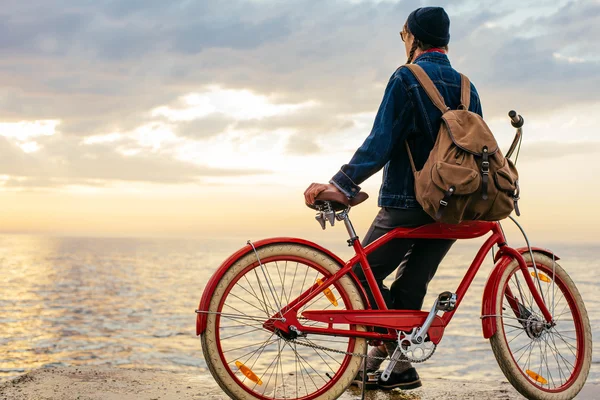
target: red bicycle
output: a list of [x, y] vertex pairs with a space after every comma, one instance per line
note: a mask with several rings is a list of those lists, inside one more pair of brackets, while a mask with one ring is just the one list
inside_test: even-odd
[[[500, 223], [475, 221], [454, 225], [436, 223], [416, 228], [397, 228], [363, 248], [349, 218], [349, 210], [369, 197], [362, 192], [350, 201], [342, 195], [324, 192], [316, 199], [317, 218], [324, 229], [327, 222], [343, 221], [350, 237], [348, 241], [357, 254], [346, 262], [328, 250], [312, 242], [295, 238], [275, 238], [251, 242], [228, 258], [207, 283], [197, 313], [197, 334], [201, 336], [203, 353], [212, 375], [228, 396], [237, 399], [334, 399], [341, 395], [358, 373], [369, 343], [374, 345], [384, 341], [395, 341], [399, 344], [383, 375], [390, 371], [401, 355], [414, 362], [421, 362], [431, 357], [487, 254], [496, 244], [495, 264], [484, 289], [481, 317], [484, 337], [489, 339], [498, 364], [509, 381], [524, 396], [531, 399], [572, 399], [582, 388], [589, 372], [592, 355], [592, 336], [586, 309], [577, 288], [551, 251], [531, 246], [515, 249], [508, 246]], [[479, 237], [490, 234], [478, 252], [455, 292], [445, 292], [439, 295], [429, 312], [409, 310], [388, 310], [369, 265], [366, 255], [395, 238], [467, 239]], [[370, 304], [365, 291], [352, 269], [359, 262], [376, 302], [377, 310]], [[387, 328], [387, 333], [380, 333], [375, 327]]]

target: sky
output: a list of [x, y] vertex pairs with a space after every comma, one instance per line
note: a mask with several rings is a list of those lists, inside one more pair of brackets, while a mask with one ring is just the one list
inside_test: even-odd
[[[4, 0], [0, 16], [0, 233], [100, 236], [244, 237], [285, 236], [325, 237], [303, 200], [303, 190], [312, 182], [327, 182], [350, 157], [369, 133], [389, 77], [406, 58], [399, 33], [410, 11], [423, 5], [442, 5], [451, 17], [450, 60], [454, 68], [468, 75], [479, 91], [485, 119], [506, 151], [514, 134], [505, 114], [513, 108], [525, 117], [524, 139], [518, 165], [522, 190], [521, 221], [531, 235], [541, 240], [595, 243], [600, 232], [599, 185], [600, 140], [597, 136], [600, 99], [600, 57], [596, 47], [600, 33], [600, 1], [451, 0], [433, 4], [420, 1], [276, 0], [110, 0]], [[381, 179], [380, 172], [361, 185], [372, 197], [350, 213], [359, 233], [363, 235], [378, 210], [376, 201]], [[345, 232], [341, 227], [331, 234], [343, 239]]]

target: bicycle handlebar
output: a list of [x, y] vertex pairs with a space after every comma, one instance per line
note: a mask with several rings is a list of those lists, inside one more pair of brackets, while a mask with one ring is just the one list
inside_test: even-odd
[[511, 123], [514, 128], [520, 128], [524, 125], [524, 120], [521, 115], [518, 115], [516, 111], [512, 110], [508, 112], [508, 114], [511, 120]]

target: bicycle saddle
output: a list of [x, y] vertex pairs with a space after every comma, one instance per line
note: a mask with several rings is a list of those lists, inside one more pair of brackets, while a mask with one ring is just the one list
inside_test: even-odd
[[330, 202], [331, 206], [334, 211], [341, 211], [349, 207], [353, 207], [363, 202], [368, 199], [369, 195], [367, 193], [360, 191], [353, 199], [349, 199], [343, 194], [339, 192], [335, 191], [326, 190], [318, 194], [314, 204], [306, 204], [309, 208], [317, 210], [327, 201]]

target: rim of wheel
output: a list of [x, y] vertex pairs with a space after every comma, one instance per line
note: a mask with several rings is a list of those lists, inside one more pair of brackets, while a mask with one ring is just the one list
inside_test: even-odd
[[[215, 316], [215, 336], [217, 349], [223, 365], [236, 384], [253, 396], [263, 399], [294, 398], [307, 400], [316, 398], [332, 387], [343, 375], [352, 357], [346, 354], [337, 356], [333, 353], [324, 351], [321, 355], [310, 345], [337, 346], [347, 352], [353, 352], [356, 341], [352, 338], [315, 335], [297, 339], [298, 344], [263, 328], [261, 318], [265, 321], [277, 313], [276, 304], [284, 305], [314, 284], [317, 279], [323, 279], [331, 274], [327, 269], [312, 261], [299, 256], [289, 255], [278, 255], [262, 258], [262, 264], [267, 272], [265, 276], [258, 261], [249, 264], [232, 279], [225, 290], [218, 306], [218, 311], [225, 313], [237, 312], [252, 317], [258, 316], [255, 320], [241, 320], [220, 315]], [[328, 308], [333, 306], [331, 295], [344, 308], [352, 307], [347, 293], [340, 287], [339, 281], [329, 286], [331, 296], [319, 295], [300, 310], [298, 316], [303, 310], [318, 306]], [[295, 390], [289, 386], [291, 392], [286, 396], [286, 379], [296, 383]], [[263, 283], [262, 289], [258, 284], [264, 276], [268, 277], [273, 290]], [[225, 341], [246, 340], [242, 345], [234, 347]], [[230, 333], [222, 331], [226, 326], [238, 331]], [[306, 271], [299, 278], [297, 273], [300, 266]], [[250, 338], [259, 336], [260, 340], [246, 344]], [[229, 298], [235, 299], [235, 304], [226, 304]], [[304, 393], [298, 393], [298, 384], [304, 388]], [[246, 329], [246, 332], [239, 332], [239, 328]], [[274, 390], [270, 396], [266, 394], [270, 390]], [[280, 269], [278, 262], [285, 263]], [[245, 300], [241, 295], [249, 296]], [[253, 376], [244, 372], [250, 371]], [[308, 344], [303, 347], [300, 343]], [[293, 393], [297, 397], [290, 397]], [[293, 274], [288, 272], [295, 270]]]
[[[519, 267], [514, 268], [504, 285], [502, 292], [502, 325], [504, 338], [513, 362], [525, 379], [538, 389], [551, 393], [557, 393], [566, 390], [577, 380], [584, 362], [585, 343], [583, 321], [574, 296], [559, 275], [553, 275], [552, 267], [536, 262], [544, 299], [556, 324], [553, 328], [545, 326], [545, 321], [524, 280]], [[511, 309], [511, 303], [506, 296], [507, 286], [520, 306], [517, 307], [523, 315], [518, 319]], [[535, 285], [539, 289], [532, 263], [528, 261], [527, 266]]]

